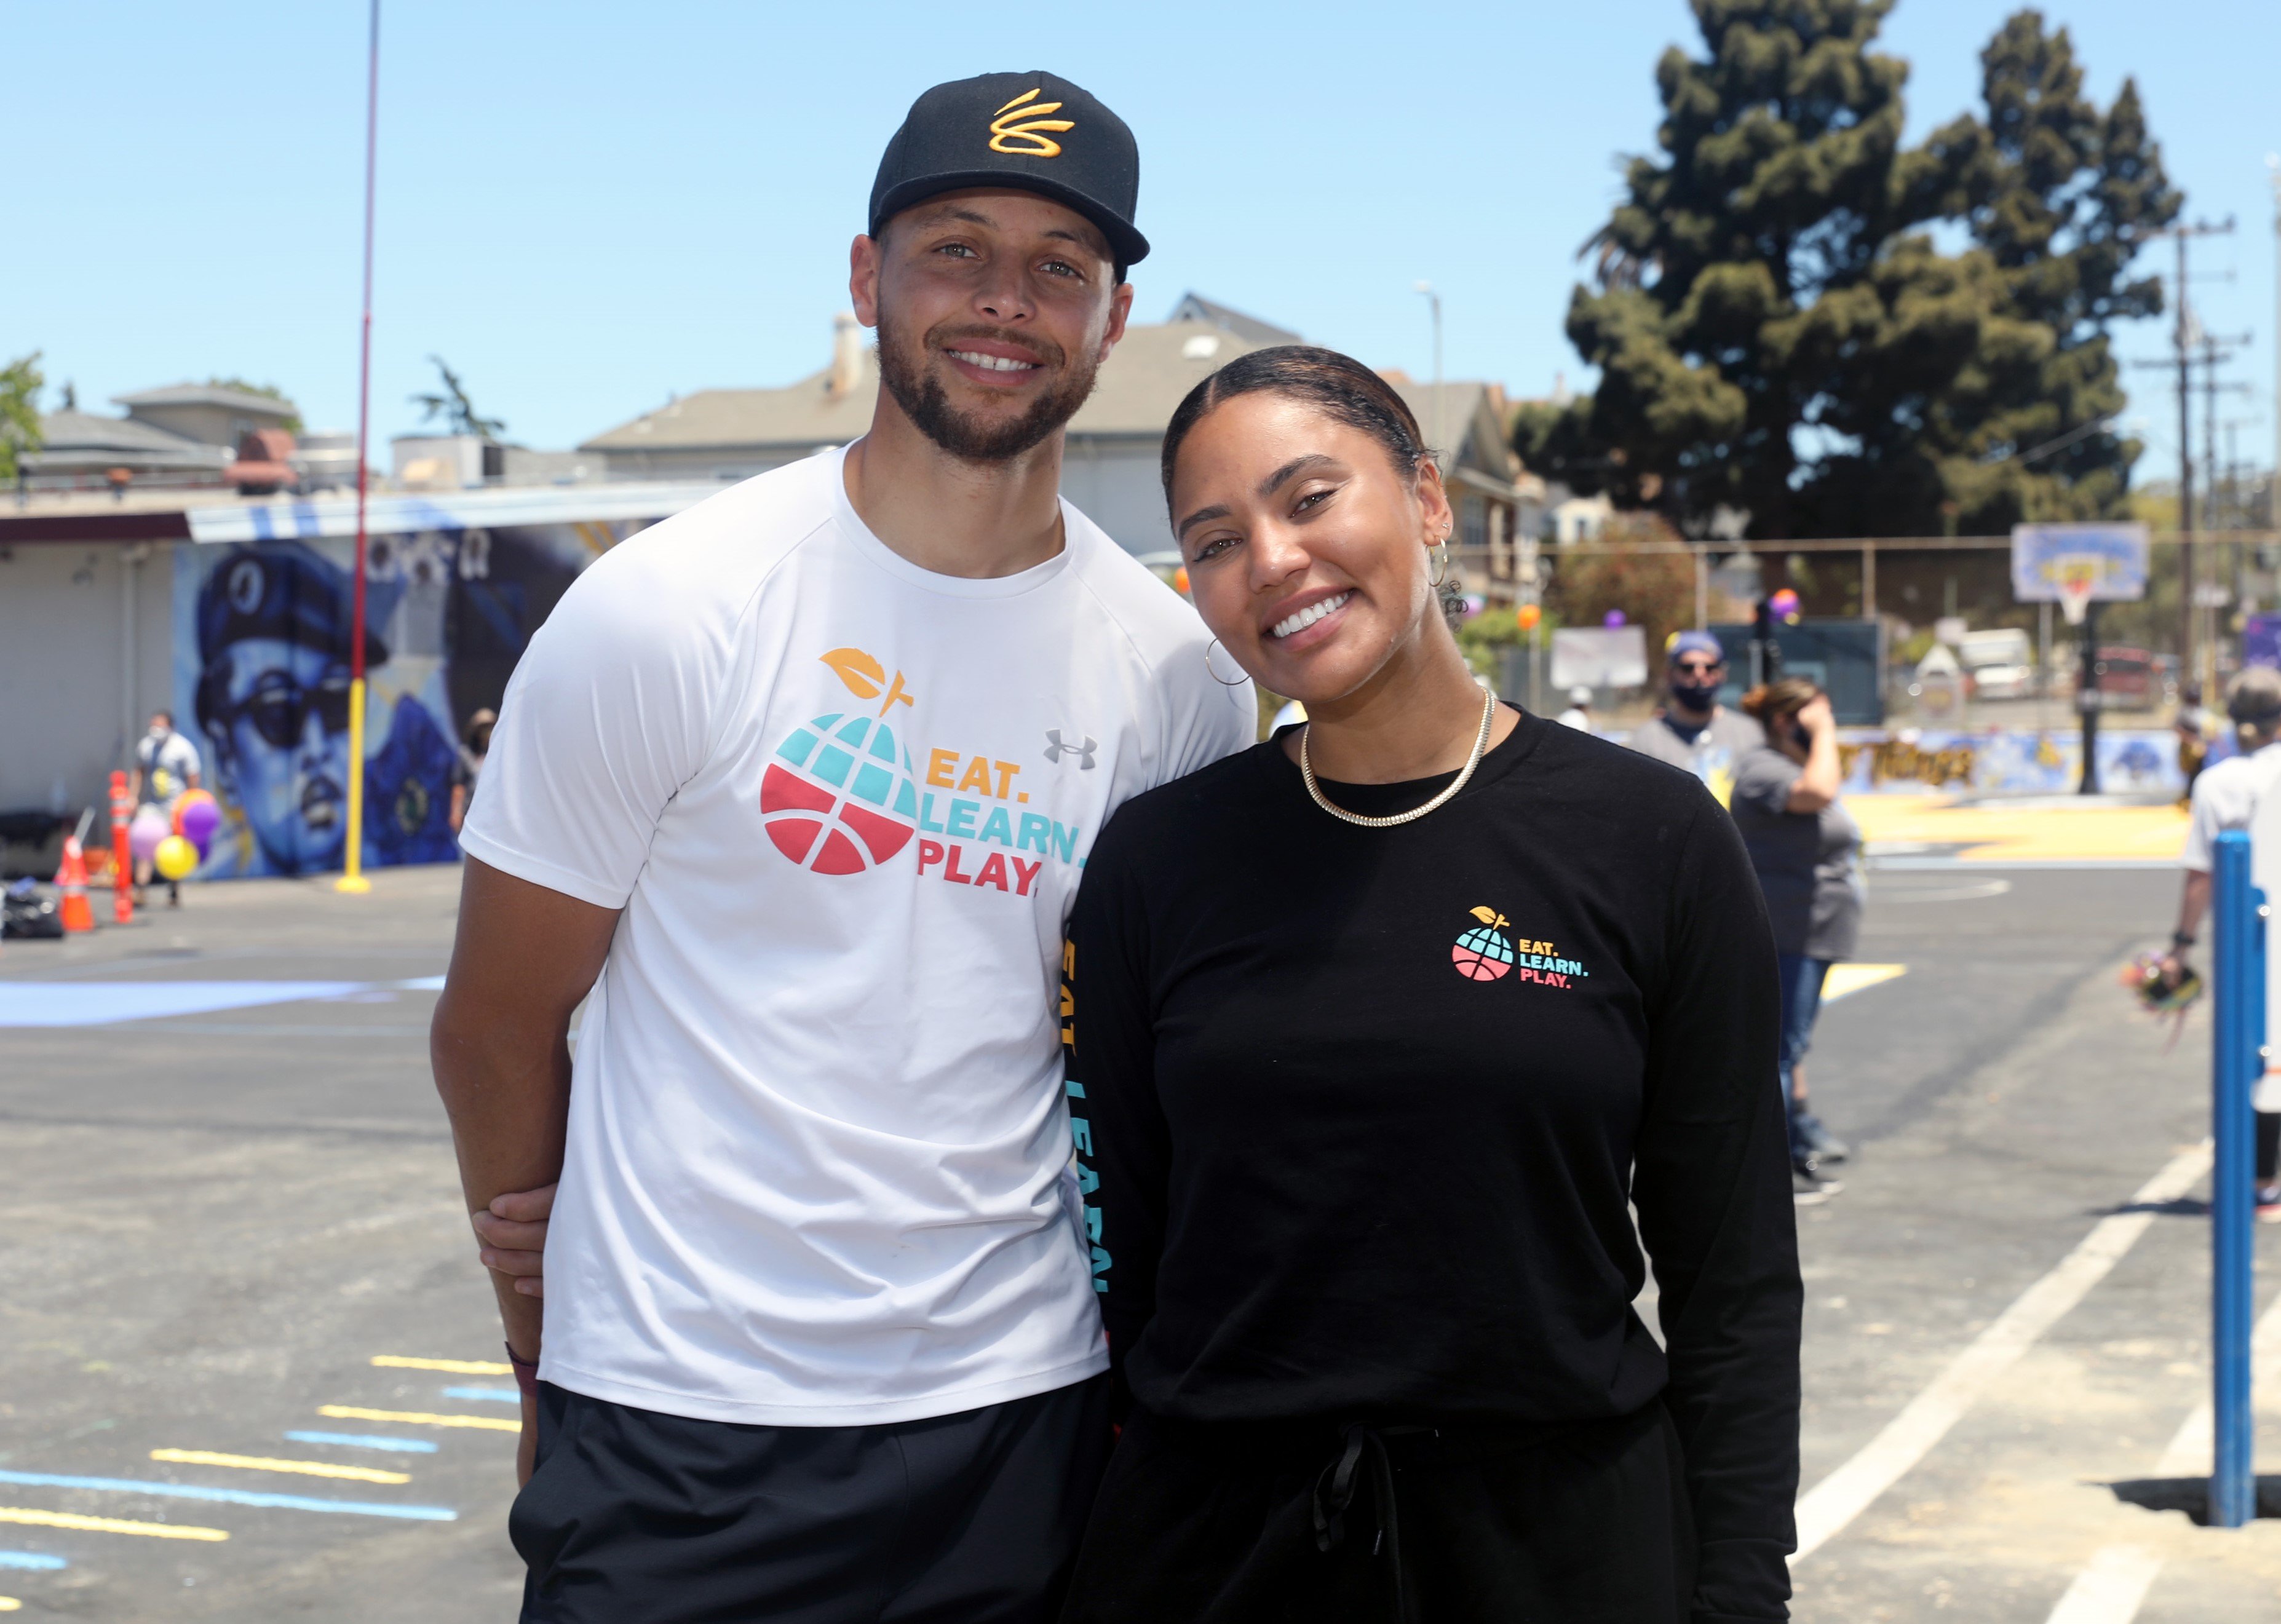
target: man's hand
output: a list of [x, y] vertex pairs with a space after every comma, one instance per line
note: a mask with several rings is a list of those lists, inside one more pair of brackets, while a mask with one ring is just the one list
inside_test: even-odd
[[1798, 723], [1811, 737], [1835, 730], [1836, 726], [1832, 707], [1827, 694], [1819, 694], [1802, 708], [1796, 713]]
[[483, 1246], [478, 1257], [486, 1268], [505, 1278], [514, 1292], [530, 1297], [543, 1297], [543, 1253], [557, 1186], [552, 1183], [533, 1190], [496, 1195], [487, 1210], [472, 1214], [473, 1226]]

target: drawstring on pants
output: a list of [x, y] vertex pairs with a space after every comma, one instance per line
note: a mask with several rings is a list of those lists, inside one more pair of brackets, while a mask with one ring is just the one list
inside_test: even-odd
[[[1388, 1557], [1396, 1600], [1395, 1615], [1397, 1624], [1409, 1624], [1408, 1598], [1403, 1574], [1397, 1511], [1391, 1465], [1380, 1430], [1352, 1423], [1343, 1429], [1342, 1451], [1335, 1461], [1326, 1465], [1317, 1480], [1312, 1496], [1312, 1519], [1318, 1551], [1327, 1554], [1345, 1542], [1345, 1516], [1353, 1504], [1360, 1467], [1367, 1460], [1376, 1527], [1370, 1555]], [[1421, 1432], [1427, 1428], [1403, 1427], [1386, 1430], [1401, 1433]]]

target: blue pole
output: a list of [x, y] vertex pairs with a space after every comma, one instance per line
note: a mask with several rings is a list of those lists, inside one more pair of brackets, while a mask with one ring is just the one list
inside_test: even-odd
[[2240, 1527], [2255, 1516], [2249, 1357], [2253, 1295], [2254, 1121], [2250, 1092], [2262, 1069], [2265, 936], [2262, 894], [2251, 885], [2251, 843], [2247, 834], [2230, 831], [2215, 841], [2214, 880], [2215, 921], [2214, 1041], [2213, 1319], [2215, 1440], [2208, 1518], [2217, 1527]]

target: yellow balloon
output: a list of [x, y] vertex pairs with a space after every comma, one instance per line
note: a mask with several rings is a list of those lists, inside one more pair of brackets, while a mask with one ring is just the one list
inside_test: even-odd
[[199, 861], [197, 847], [181, 835], [171, 835], [159, 842], [153, 854], [154, 867], [161, 877], [170, 881], [183, 879], [194, 871]]

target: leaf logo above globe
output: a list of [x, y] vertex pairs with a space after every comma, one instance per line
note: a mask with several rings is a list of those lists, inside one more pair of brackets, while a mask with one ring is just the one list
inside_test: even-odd
[[777, 746], [764, 773], [759, 802], [764, 827], [776, 849], [800, 866], [820, 875], [851, 875], [880, 867], [901, 853], [916, 831], [918, 804], [910, 755], [885, 718], [896, 705], [912, 707], [915, 700], [900, 671], [890, 679], [882, 663], [861, 649], [841, 648], [820, 657], [847, 690], [861, 701], [884, 697], [876, 715], [839, 711], [824, 714], [795, 729]]
[[1482, 924], [1461, 935], [1451, 949], [1452, 963], [1460, 975], [1476, 981], [1490, 981], [1503, 978], [1514, 965], [1514, 947], [1498, 928], [1510, 925], [1505, 916], [1488, 907], [1477, 907], [1468, 911]]

